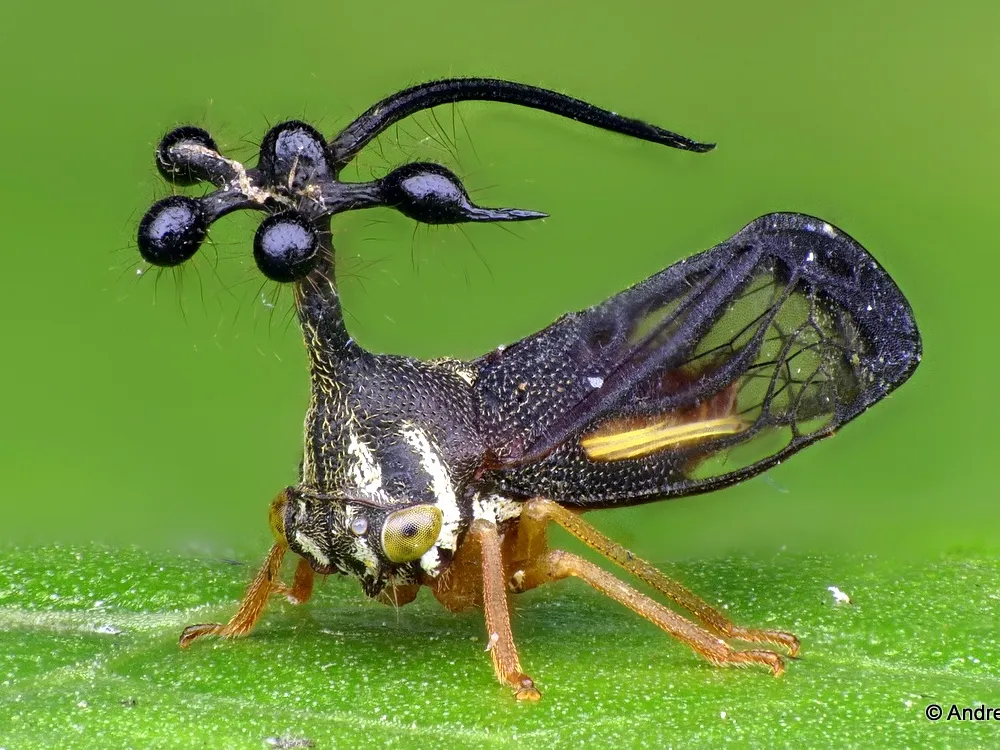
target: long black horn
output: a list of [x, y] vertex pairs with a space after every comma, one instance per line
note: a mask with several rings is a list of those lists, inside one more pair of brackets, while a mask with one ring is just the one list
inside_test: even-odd
[[356, 119], [329, 142], [329, 148], [338, 171], [348, 164], [364, 147], [393, 124], [422, 110], [445, 104], [463, 101], [488, 101], [506, 103], [537, 109], [575, 120], [584, 124], [675, 148], [698, 152], [710, 151], [715, 144], [701, 143], [643, 121], [626, 117], [575, 98], [542, 88], [504, 80], [485, 78], [455, 78], [428, 82], [405, 89], [381, 100]]

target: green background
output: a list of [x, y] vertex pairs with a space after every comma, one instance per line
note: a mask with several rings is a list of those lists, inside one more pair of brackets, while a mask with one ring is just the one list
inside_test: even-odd
[[[924, 361], [910, 383], [838, 434], [756, 480], [712, 495], [593, 515], [594, 523], [656, 561], [690, 561], [736, 555], [875, 553], [892, 560], [932, 560], [943, 553], [995, 554], [1000, 548], [1000, 515], [992, 462], [1000, 416], [996, 391], [997, 176], [1000, 172], [999, 11], [995, 3], [618, 3], [280, 3], [62, 4], [6, 7], [0, 37], [2, 208], [2, 474], [6, 497], [0, 543], [22, 547], [61, 541], [254, 560], [268, 545], [267, 502], [296, 477], [307, 388], [301, 342], [290, 318], [289, 295], [261, 282], [249, 255], [255, 217], [226, 219], [212, 230], [215, 244], [179, 273], [136, 275], [135, 225], [153, 200], [170, 193], [153, 168], [152, 151], [164, 131], [187, 121], [208, 128], [226, 153], [250, 161], [268, 123], [303, 117], [330, 134], [380, 97], [421, 80], [452, 75], [492, 75], [554, 88], [720, 146], [707, 156], [667, 150], [504, 105], [463, 104], [451, 153], [434, 145], [434, 121], [425, 115], [363, 155], [358, 178], [412, 158], [442, 160], [461, 174], [479, 202], [545, 210], [552, 218], [504, 232], [494, 227], [427, 229], [383, 211], [341, 216], [335, 223], [342, 291], [353, 334], [370, 349], [421, 356], [472, 356], [535, 331], [565, 311], [590, 305], [681, 258], [725, 239], [759, 214], [782, 209], [817, 214], [856, 237], [884, 264], [910, 299], [924, 338]], [[452, 111], [442, 108], [439, 122], [451, 137]]]
[[[481, 202], [546, 210], [551, 220], [513, 228], [521, 240], [493, 227], [427, 229], [386, 212], [349, 215], [336, 221], [343, 291], [353, 333], [372, 350], [465, 358], [528, 334], [568, 310], [587, 306], [732, 233], [761, 213], [789, 209], [819, 215], [858, 238], [888, 268], [911, 301], [924, 337], [925, 360], [911, 383], [838, 435], [743, 488], [594, 519], [636, 536], [635, 544], [656, 557], [690, 557], [757, 548], [856, 549], [898, 553], [1000, 543], [1000, 519], [991, 461], [1000, 415], [995, 389], [996, 184], [1000, 168], [998, 11], [989, 3], [934, 10], [859, 2], [806, 10], [801, 3], [666, 5], [654, 12], [648, 4], [381, 4], [378, 11], [337, 3], [297, 4], [294, 10], [254, 3], [93, 6], [69, 4], [50, 11], [9, 8], [4, 33], [3, 203], [4, 479], [8, 500], [0, 538], [10, 542], [102, 540], [117, 544], [263, 547], [270, 496], [295, 478], [306, 392], [302, 347], [284, 294], [271, 315], [249, 255], [255, 216], [221, 223], [215, 245], [180, 273], [136, 279], [135, 226], [153, 199], [169, 193], [151, 164], [158, 136], [176, 123], [201, 123], [229, 153], [251, 161], [267, 123], [304, 116], [329, 133], [388, 92], [426, 79], [457, 74], [493, 75], [546, 85], [720, 145], [702, 157], [640, 144], [540, 114], [498, 105], [466, 104], [458, 128], [458, 160], [421, 142], [432, 124], [427, 116], [402, 132], [387, 159], [442, 158], [463, 175]], [[360, 177], [385, 167], [373, 151], [364, 158]], [[438, 119], [450, 130], [451, 112], [445, 107]]]

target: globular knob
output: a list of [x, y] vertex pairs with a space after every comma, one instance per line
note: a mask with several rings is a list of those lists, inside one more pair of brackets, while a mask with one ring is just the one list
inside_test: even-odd
[[267, 217], [260, 225], [254, 239], [254, 257], [259, 269], [267, 278], [283, 283], [301, 280], [315, 267], [319, 258], [319, 240], [316, 230], [307, 220], [295, 211], [287, 211]]
[[323, 136], [312, 126], [302, 121], [287, 121], [270, 128], [261, 143], [258, 168], [272, 184], [300, 189], [307, 184], [331, 179], [329, 156]]
[[190, 185], [206, 179], [207, 175], [197, 165], [204, 161], [197, 158], [185, 158], [184, 154], [177, 151], [176, 146], [187, 143], [204, 148], [214, 152], [218, 151], [217, 145], [207, 131], [194, 126], [182, 126], [168, 132], [161, 140], [156, 151], [156, 166], [161, 175], [167, 180], [176, 185]]
[[410, 218], [428, 224], [452, 223], [467, 220], [471, 203], [467, 193], [456, 175], [446, 168], [438, 164], [417, 162], [404, 165], [394, 170], [381, 180], [380, 185], [386, 203]]
[[191, 258], [199, 248], [207, 233], [209, 223], [201, 204], [198, 200], [184, 196], [172, 196], [156, 202], [141, 220], [138, 231], [138, 245], [140, 253], [147, 262], [159, 266], [176, 266]]
[[448, 169], [439, 164], [417, 162], [404, 165], [394, 170], [379, 181], [378, 186], [384, 204], [417, 221], [429, 224], [449, 224], [467, 222], [521, 221], [544, 218], [548, 215], [532, 210], [504, 208], [483, 208], [473, 204], [459, 178]]

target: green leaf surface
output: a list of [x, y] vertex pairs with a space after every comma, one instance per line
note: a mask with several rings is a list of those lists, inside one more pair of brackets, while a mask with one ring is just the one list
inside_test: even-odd
[[[927, 704], [1000, 707], [1000, 651], [996, 637], [1000, 611], [1000, 560], [968, 557], [904, 564], [872, 558], [784, 556], [767, 559], [725, 559], [671, 566], [670, 571], [744, 625], [791, 629], [803, 640], [802, 658], [789, 663], [786, 675], [775, 680], [764, 670], [715, 669], [644, 621], [574, 581], [517, 597], [514, 626], [523, 664], [545, 694], [540, 704], [519, 705], [492, 676], [480, 614], [450, 615], [424, 592], [415, 604], [396, 610], [365, 600], [352, 581], [330, 578], [305, 607], [276, 600], [253, 636], [236, 642], [203, 641], [182, 652], [177, 646], [178, 633], [187, 624], [228, 618], [252, 572], [252, 566], [126, 550], [48, 547], [0, 553], [0, 748], [214, 747], [219, 748], [407, 746], [496, 747], [942, 746], [979, 747], [1000, 743], [1000, 721], [927, 720]], [[854, 604], [836, 603], [830, 585], [849, 594]]]

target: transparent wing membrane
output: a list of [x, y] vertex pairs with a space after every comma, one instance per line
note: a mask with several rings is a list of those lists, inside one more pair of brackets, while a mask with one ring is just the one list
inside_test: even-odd
[[[846, 319], [827, 310], [830, 305], [814, 287], [802, 285], [801, 280], [780, 282], [770, 266], [753, 276], [697, 346], [694, 355], [678, 368], [657, 376], [652, 386], [642, 382], [632, 395], [640, 398], [632, 403], [645, 411], [682, 390], [691, 398], [691, 405], [630, 420], [612, 416], [581, 438], [581, 445], [590, 460], [615, 460], [640, 457], [663, 449], [683, 450], [697, 457], [747, 442], [761, 434], [765, 448], [761, 458], [774, 451], [780, 428], [787, 428], [784, 442], [835, 426], [838, 408], [856, 401], [865, 377], [860, 364], [867, 351], [854, 326], [840, 324]], [[724, 369], [726, 364], [749, 354], [754, 360], [730, 383], [711, 393], [712, 374]], [[742, 452], [753, 457], [754, 451]]]
[[773, 214], [757, 220], [727, 242], [669, 268], [594, 308], [567, 316], [536, 335], [481, 360], [480, 382], [493, 401], [483, 397], [483, 418], [499, 438], [494, 448], [497, 481], [509, 492], [545, 493], [569, 504], [601, 505], [618, 499], [697, 493], [746, 479], [841, 426], [902, 383], [919, 363], [920, 340], [908, 305], [888, 275], [860, 245], [825, 222], [796, 214]]

